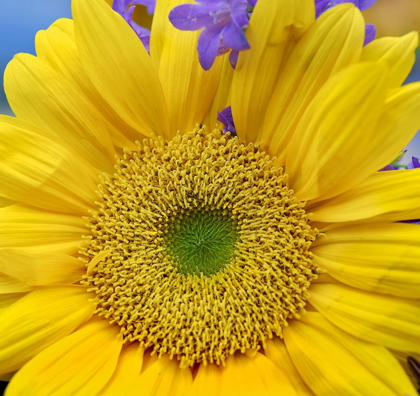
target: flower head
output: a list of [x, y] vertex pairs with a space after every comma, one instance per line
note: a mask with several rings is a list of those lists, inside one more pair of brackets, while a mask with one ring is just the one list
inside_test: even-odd
[[[363, 48], [365, 25], [360, 11], [351, 4], [337, 5], [316, 19], [313, 0], [258, 0], [246, 33], [251, 48], [241, 54], [234, 71], [225, 53], [208, 72], [202, 69], [196, 56], [197, 33], [187, 37], [168, 21], [165, 2], [156, 5], [150, 56], [130, 26], [102, 0], [72, 0], [73, 20], [61, 19], [36, 37], [37, 56], [17, 54], [5, 71], [5, 91], [16, 118], [0, 116], [0, 375], [12, 377], [6, 395], [113, 395], [137, 393], [148, 395], [336, 395], [347, 394], [400, 395], [416, 393], [407, 373], [407, 356], [411, 367], [416, 367], [420, 352], [420, 235], [418, 225], [401, 222], [419, 217], [420, 168], [397, 172], [376, 172], [395, 158], [420, 127], [420, 83], [401, 85], [412, 66], [418, 35], [380, 39]], [[217, 117], [228, 127], [226, 133], [217, 126]]]

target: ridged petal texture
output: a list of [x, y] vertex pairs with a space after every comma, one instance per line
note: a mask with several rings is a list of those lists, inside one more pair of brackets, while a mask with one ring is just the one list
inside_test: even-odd
[[[103, 0], [72, 0], [73, 20], [61, 19], [36, 35], [36, 57], [20, 53], [7, 65], [4, 84], [7, 97], [17, 118], [0, 116], [0, 380], [11, 380], [5, 396], [125, 395], [154, 396], [239, 396], [410, 395], [417, 393], [405, 372], [407, 355], [420, 357], [420, 234], [418, 226], [399, 222], [419, 219], [420, 169], [378, 173], [398, 155], [420, 127], [420, 82], [401, 86], [414, 62], [418, 38], [416, 33], [378, 39], [363, 47], [365, 22], [360, 11], [349, 3], [333, 7], [315, 20], [314, 0], [258, 0], [245, 33], [251, 49], [240, 52], [235, 71], [229, 64], [229, 54], [218, 57], [210, 71], [201, 69], [196, 50], [198, 33], [176, 30], [168, 19], [168, 12], [185, 0], [158, 0], [151, 30], [150, 56], [128, 23]], [[160, 360], [135, 342], [123, 343], [118, 325], [92, 315], [95, 309], [93, 297], [79, 282], [87, 272], [79, 256], [90, 233], [85, 218], [97, 208], [99, 175], [114, 173], [115, 154], [122, 156], [125, 149], [137, 151], [136, 142], [155, 135], [169, 140], [204, 123], [211, 129], [217, 124], [217, 113], [230, 105], [239, 139], [249, 144], [261, 143], [261, 148], [282, 166], [298, 199], [307, 201], [305, 209], [321, 232], [311, 247], [315, 262], [324, 272], [308, 288], [309, 302], [299, 319], [289, 319], [282, 338], [275, 336], [258, 353], [245, 350], [230, 355], [225, 367], [209, 364], [185, 369], [165, 354]], [[86, 268], [90, 275], [110, 252], [99, 253]]]

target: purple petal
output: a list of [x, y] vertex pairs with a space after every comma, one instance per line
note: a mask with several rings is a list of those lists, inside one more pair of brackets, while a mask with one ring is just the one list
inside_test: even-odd
[[236, 130], [234, 124], [231, 108], [231, 106], [228, 106], [228, 107], [224, 109], [220, 112], [218, 112], [218, 117], [217, 119], [225, 125], [225, 129], [224, 127], [223, 130], [225, 133], [228, 131], [236, 134]]
[[381, 171], [392, 171], [396, 169], [391, 165], [390, 164], [386, 166], [383, 168], [379, 170]]
[[365, 27], [365, 33], [364, 46], [368, 44], [373, 41], [376, 35], [376, 28], [374, 25], [370, 24], [366, 24]]
[[232, 22], [227, 26], [223, 29], [222, 33], [224, 44], [230, 48], [237, 51], [248, 49], [251, 48], [247, 40], [243, 31], [237, 24]]
[[316, 15], [317, 19], [320, 15], [321, 14], [326, 11], [326, 9], [330, 6], [331, 0], [315, 0], [315, 5]]
[[373, 6], [376, 2], [376, 0], [358, 0], [358, 8], [362, 11], [363, 11]]
[[408, 163], [407, 169], [413, 169], [420, 168], [420, 164], [419, 159], [420, 158], [412, 157], [412, 161], [409, 165]]
[[219, 46], [221, 39], [221, 28], [217, 26], [212, 29], [210, 28], [205, 28], [201, 33], [198, 39], [197, 50], [198, 50], [199, 60], [201, 65], [204, 70], [209, 70], [213, 64], [218, 52]]
[[257, 0], [248, 0], [248, 4], [252, 7], [255, 7], [257, 2]]
[[194, 31], [208, 26], [212, 26], [214, 18], [210, 14], [209, 8], [205, 5], [197, 4], [181, 4], [170, 11], [169, 15], [169, 19], [175, 28], [182, 30]]
[[248, 1], [246, 0], [230, 0], [230, 12], [232, 20], [236, 22], [236, 24], [240, 26], [241, 28], [245, 28], [248, 24], [249, 21], [248, 16]]
[[239, 54], [239, 51], [233, 50], [230, 52], [229, 59], [230, 63], [233, 69], [237, 68], [236, 67], [237, 62]]

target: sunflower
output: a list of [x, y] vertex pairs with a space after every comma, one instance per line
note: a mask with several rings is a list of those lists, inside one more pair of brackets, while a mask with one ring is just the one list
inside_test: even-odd
[[[208, 71], [201, 69], [196, 51], [198, 33], [177, 31], [168, 20], [168, 13], [182, 1], [157, 1], [151, 33], [150, 56], [126, 21], [102, 0], [73, 0], [73, 20], [61, 19], [35, 37], [37, 56], [18, 54], [6, 68], [4, 84], [8, 100], [17, 117], [0, 117], [0, 294], [0, 375], [10, 380], [6, 396], [31, 395], [414, 395], [416, 391], [403, 365], [417, 367], [420, 350], [420, 233], [417, 225], [400, 222], [420, 218], [420, 169], [378, 173], [398, 155], [420, 126], [420, 83], [402, 85], [413, 64], [418, 35], [378, 39], [363, 47], [366, 26], [359, 10], [350, 4], [339, 5], [315, 19], [314, 0], [258, 0], [245, 35], [250, 48], [240, 53], [234, 70], [227, 55], [218, 56]], [[217, 113], [230, 105], [236, 132], [225, 132], [217, 125]]]

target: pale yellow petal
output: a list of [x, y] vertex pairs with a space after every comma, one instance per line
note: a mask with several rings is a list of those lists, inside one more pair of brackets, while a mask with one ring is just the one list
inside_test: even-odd
[[101, 392], [101, 396], [135, 395], [140, 394], [141, 390], [137, 388], [137, 393], [135, 386], [142, 368], [144, 349], [136, 342], [128, 343], [123, 346], [117, 365], [115, 372], [105, 387]]
[[152, 132], [169, 137], [169, 122], [167, 108], [159, 80], [149, 55], [136, 34], [121, 16], [115, 12], [102, 0], [73, 0], [72, 5], [76, 42], [85, 71], [98, 91], [123, 119], [134, 129], [147, 136]]
[[256, 141], [262, 140], [263, 146], [269, 153], [278, 157], [279, 163], [284, 163], [288, 145], [296, 127], [306, 108], [326, 81], [337, 72], [359, 60], [364, 39], [365, 27], [363, 19], [359, 10], [351, 5], [347, 4], [335, 7], [322, 15], [297, 44], [287, 61], [275, 87], [270, 101], [267, 105], [266, 115]]
[[315, 15], [314, 8], [314, 2], [310, 0], [285, 0], [281, 1], [265, 0], [259, 0], [254, 10], [246, 31], [246, 36], [251, 49], [240, 52], [232, 83], [232, 112], [238, 136], [246, 142], [254, 142], [259, 133], [262, 121], [274, 90], [277, 79], [282, 69], [281, 65], [294, 42], [294, 34], [300, 36], [310, 25], [314, 20]]
[[113, 142], [113, 144], [121, 148], [125, 147], [136, 150], [135, 140], [141, 141], [146, 137], [141, 132], [136, 130], [127, 124], [119, 115], [115, 110], [98, 92], [85, 71], [81, 62], [77, 48], [74, 35], [74, 26], [72, 20], [63, 18], [56, 21], [46, 31], [39, 31], [36, 36], [35, 43], [37, 56], [47, 61], [54, 70], [64, 76], [74, 88], [78, 90], [78, 96], [85, 96], [90, 102], [90, 106], [94, 106], [97, 111], [93, 112], [99, 114], [103, 124], [104, 122]]
[[420, 189], [420, 169], [410, 169], [402, 171], [392, 171], [376, 172], [349, 190], [329, 200], [318, 203], [309, 209], [313, 214], [311, 219], [314, 221], [327, 222], [338, 222], [355, 221], [369, 219], [391, 221], [412, 220], [420, 218], [420, 207], [419, 203]]
[[390, 396], [410, 394], [414, 395], [415, 391], [406, 375], [394, 357], [385, 348], [358, 340], [343, 332], [331, 324], [318, 313], [309, 311], [301, 320], [293, 320], [284, 332], [286, 346], [294, 364], [302, 377], [315, 394], [321, 396], [330, 396], [344, 395], [348, 396], [373, 395]]
[[20, 120], [24, 120], [40, 126], [44, 131], [44, 136], [57, 138], [64, 141], [98, 170], [110, 172], [113, 168], [115, 152], [106, 125], [102, 120], [101, 115], [78, 88], [64, 77], [50, 67], [46, 61], [28, 54], [18, 54], [6, 67], [4, 79], [5, 91], [10, 105], [15, 114]]
[[92, 316], [94, 309], [94, 304], [88, 301], [91, 297], [83, 287], [71, 286], [61, 286], [44, 288], [32, 291], [0, 313], [0, 332], [2, 336], [0, 340], [0, 373], [7, 373], [17, 369], [46, 348], [71, 333], [79, 326], [85, 322]]
[[20, 370], [13, 378], [6, 391], [6, 396], [26, 396], [30, 394], [35, 396], [50, 395], [71, 396], [102, 395], [101, 391], [112, 375], [115, 370], [122, 345], [122, 338], [117, 336], [120, 329], [116, 326], [111, 326], [104, 320], [96, 320], [87, 324], [72, 334], [55, 343], [36, 356]]
[[96, 190], [99, 181], [93, 168], [73, 151], [66, 148], [54, 140], [45, 137], [38, 133], [36, 128], [28, 124], [20, 125], [3, 119], [0, 123], [0, 166], [2, 170], [0, 174], [0, 183], [4, 196], [17, 202], [24, 203], [44, 209], [64, 213], [86, 215], [89, 209], [94, 208], [94, 203], [97, 199]]
[[415, 60], [415, 51], [418, 45], [418, 35], [415, 31], [402, 37], [384, 37], [373, 41], [362, 49], [361, 61], [374, 61], [378, 63], [386, 65], [389, 69], [388, 82], [390, 88], [398, 87], [404, 82], [413, 67]]
[[420, 353], [420, 306], [416, 300], [405, 299], [363, 291], [341, 284], [315, 284], [310, 287], [309, 291], [311, 295], [310, 302], [321, 314], [337, 326], [349, 333], [362, 339], [379, 344], [392, 349], [404, 351], [411, 351]]
[[0, 272], [0, 295], [8, 294], [13, 293], [20, 293], [27, 292], [33, 289], [34, 287], [23, 282], [17, 279], [7, 275]]
[[0, 209], [0, 248], [22, 248], [26, 247], [41, 252], [54, 252], [66, 254], [76, 254], [82, 242], [82, 235], [89, 233], [88, 229], [85, 225], [86, 221], [82, 217], [43, 211], [19, 205], [11, 205]]
[[65, 284], [70, 284], [81, 279], [86, 272], [86, 267], [82, 261], [72, 256], [60, 253], [55, 253], [47, 252], [43, 253], [29, 248], [0, 248], [0, 272], [7, 275], [15, 278], [27, 284], [32, 285]]
[[206, 365], [200, 364], [197, 374], [189, 391], [187, 396], [217, 396], [220, 394], [221, 386], [221, 380], [224, 368], [215, 364], [210, 364]]
[[288, 149], [286, 165], [286, 172], [290, 177], [291, 188], [295, 190], [297, 197], [302, 200], [321, 199], [329, 198], [347, 190], [369, 174], [363, 168], [367, 160], [363, 160], [375, 147], [381, 134], [376, 127], [377, 122], [382, 111], [386, 92], [386, 80], [387, 74], [383, 67], [372, 63], [366, 62], [349, 67], [333, 76], [317, 94], [301, 118]]
[[298, 396], [310, 396], [314, 394], [306, 384], [303, 380], [299, 373], [296, 369], [292, 361], [285, 345], [284, 341], [277, 337], [273, 338], [273, 339], [266, 342], [266, 347], [264, 348], [264, 352], [265, 356], [273, 362], [283, 372], [293, 385], [296, 390]]
[[326, 270], [332, 276], [345, 284], [368, 291], [383, 293], [406, 298], [420, 298], [420, 231], [418, 225], [397, 223], [380, 224], [370, 224], [350, 225], [328, 231], [315, 242], [311, 250], [315, 254], [317, 265]]
[[165, 355], [150, 365], [140, 376], [136, 384], [135, 389], [139, 389], [139, 395], [144, 396], [185, 396], [192, 384], [192, 375], [189, 368], [180, 369], [179, 362], [175, 360], [171, 360]]
[[218, 86], [223, 61], [218, 57], [210, 70], [204, 71], [198, 62], [197, 47], [197, 39], [200, 32], [182, 31], [177, 29], [169, 22], [168, 15], [171, 9], [186, 1], [182, 0], [164, 0], [157, 2], [152, 28], [150, 48], [151, 57], [158, 72], [168, 107], [171, 125], [171, 136], [175, 136], [176, 130], [184, 133], [193, 129], [197, 123], [201, 123], [210, 109], [214, 97]]
[[261, 353], [257, 353], [253, 356], [238, 353], [227, 358], [226, 366], [222, 372], [220, 396], [229, 396], [237, 394], [243, 396], [252, 396], [256, 395], [263, 396], [273, 396], [282, 395], [293, 396], [297, 395], [292, 383], [282, 371], [270, 360]]

